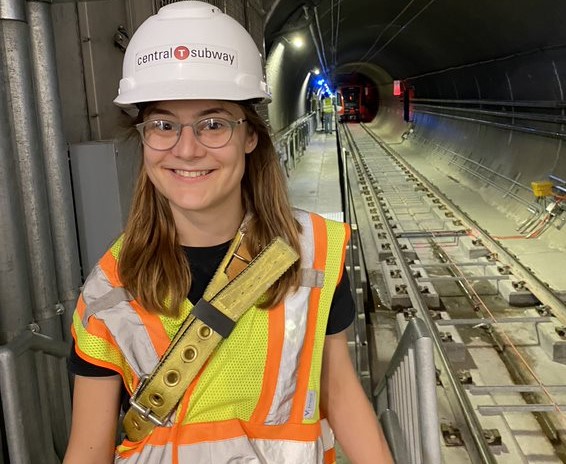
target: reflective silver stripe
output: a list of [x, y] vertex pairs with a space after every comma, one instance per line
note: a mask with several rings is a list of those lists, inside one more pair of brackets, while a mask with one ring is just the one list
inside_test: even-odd
[[312, 268], [314, 260], [313, 231], [313, 226], [309, 213], [303, 210], [295, 209], [293, 211], [295, 218], [300, 223], [303, 228], [302, 237], [300, 238], [304, 238], [308, 241], [301, 240], [301, 264], [303, 268]]
[[121, 287], [113, 287], [112, 289], [99, 298], [87, 305], [83, 319], [83, 326], [87, 323], [89, 317], [101, 311], [112, 307], [123, 301], [130, 301], [133, 299], [127, 290]]
[[313, 288], [322, 288], [324, 283], [324, 272], [319, 270], [303, 268], [301, 270], [301, 278], [300, 285], [303, 286]]
[[147, 331], [139, 315], [129, 303], [130, 295], [123, 288], [116, 288], [112, 286], [99, 266], [97, 265], [86, 280], [82, 293], [87, 308], [82, 323], [86, 328], [90, 317], [94, 317], [104, 322], [132, 370], [139, 377], [152, 371], [159, 358]]
[[[282, 424], [289, 420], [293, 397], [296, 389], [297, 374], [299, 357], [303, 344], [307, 325], [308, 307], [311, 288], [301, 286], [295, 293], [287, 296], [284, 301], [285, 309], [285, 335], [282, 349], [281, 360], [276, 388], [270, 410], [266, 418], [265, 424], [269, 425]], [[308, 269], [312, 268], [314, 261], [314, 247], [313, 226], [309, 214], [303, 211], [295, 211], [295, 216], [303, 228], [301, 240], [301, 267]]]
[[138, 377], [148, 374], [152, 371], [159, 361], [159, 357], [154, 347], [146, 328], [138, 314], [128, 302], [122, 302], [111, 308], [100, 312], [95, 316], [104, 322], [115, 340], [129, 365]]
[[324, 451], [328, 451], [335, 446], [335, 438], [334, 433], [331, 428], [329, 423], [328, 423], [327, 419], [320, 419], [321, 431], [321, 438], [324, 449]]
[[[99, 265], [96, 265], [87, 278], [82, 289], [82, 296], [87, 308], [92, 305], [100, 298], [114, 288], [110, 283], [101, 269]], [[94, 312], [92, 310], [86, 312], [82, 320], [83, 326], [87, 327], [88, 319]]]
[[[178, 446], [178, 459], [179, 463], [204, 464], [270, 464], [281, 463], [324, 464], [324, 447], [320, 438], [315, 442], [308, 442], [281, 440], [250, 439], [246, 437], [238, 437], [228, 440], [209, 442]], [[157, 464], [170, 464], [172, 460], [172, 448], [169, 444], [165, 446], [155, 446], [145, 445], [140, 454], [135, 454], [128, 458], [115, 458], [115, 464], [144, 464], [148, 463]]]

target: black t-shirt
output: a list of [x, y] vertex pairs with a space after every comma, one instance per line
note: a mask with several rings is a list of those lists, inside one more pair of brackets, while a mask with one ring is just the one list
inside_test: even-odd
[[[202, 296], [207, 286], [227, 251], [231, 241], [211, 247], [183, 247], [190, 264], [192, 282], [188, 297], [191, 302], [197, 302]], [[331, 305], [326, 331], [327, 335], [335, 334], [347, 328], [353, 321], [355, 314], [354, 302], [351, 294], [349, 280], [345, 269], [338, 284]], [[116, 375], [115, 371], [89, 363], [77, 355], [73, 344], [69, 360], [69, 370], [75, 374], [88, 377], [99, 377]]]

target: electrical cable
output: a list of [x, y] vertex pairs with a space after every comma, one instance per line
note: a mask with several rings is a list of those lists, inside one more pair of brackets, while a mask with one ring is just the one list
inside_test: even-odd
[[371, 52], [376, 46], [385, 32], [392, 26], [399, 17], [403, 15], [403, 13], [417, 0], [411, 0], [391, 22], [380, 32], [372, 45], [368, 49], [365, 53], [358, 61], [363, 61]]
[[386, 42], [377, 50], [368, 57], [366, 61], [370, 60], [379, 53], [391, 42], [408, 26], [424, 12], [430, 5], [437, 0], [430, 0], [425, 6], [408, 21], [404, 25]]

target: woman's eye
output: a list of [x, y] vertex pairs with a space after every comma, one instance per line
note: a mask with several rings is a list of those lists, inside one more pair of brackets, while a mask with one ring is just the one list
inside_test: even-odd
[[174, 125], [172, 122], [164, 120], [155, 120], [157, 121], [153, 121], [153, 128], [157, 130], [165, 132], [174, 130]]
[[214, 131], [221, 130], [225, 128], [226, 127], [226, 123], [222, 120], [216, 119], [208, 119], [204, 121], [203, 122], [202, 126], [203, 130]]

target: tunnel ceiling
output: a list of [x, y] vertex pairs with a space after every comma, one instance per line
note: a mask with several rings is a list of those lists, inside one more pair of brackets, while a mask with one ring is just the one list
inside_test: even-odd
[[[566, 45], [566, 29], [563, 25], [566, 14], [566, 3], [553, 0], [344, 0], [326, 0], [307, 2], [292, 0], [264, 0], [266, 15], [265, 37], [267, 53], [278, 39], [299, 31], [310, 41], [309, 21], [313, 21], [316, 31], [315, 10], [318, 16], [324, 51], [330, 75], [341, 66], [357, 62], [373, 63], [383, 68], [395, 78], [403, 79], [450, 68], [558, 47]], [[305, 6], [310, 20], [306, 19]], [[318, 61], [315, 54], [312, 59]]]

